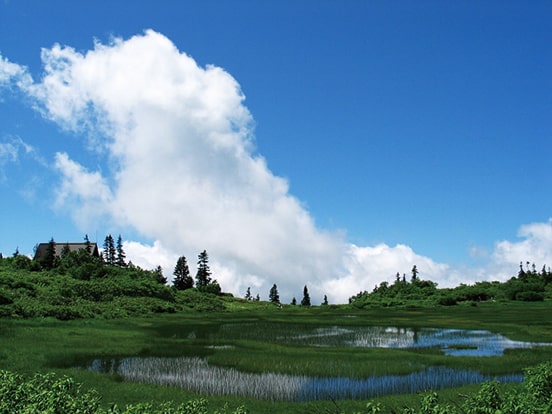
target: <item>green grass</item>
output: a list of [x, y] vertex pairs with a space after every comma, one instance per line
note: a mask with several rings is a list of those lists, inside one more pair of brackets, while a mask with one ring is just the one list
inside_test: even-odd
[[[309, 309], [287, 306], [281, 309], [270, 306], [256, 306], [252, 309], [237, 301], [233, 312], [211, 313], [190, 312], [142, 318], [60, 321], [48, 318], [24, 320], [0, 319], [0, 368], [22, 373], [55, 371], [73, 377], [86, 388], [96, 388], [102, 396], [105, 405], [115, 402], [120, 405], [149, 401], [160, 402], [169, 400], [183, 402], [197, 396], [186, 391], [167, 387], [122, 382], [117, 376], [104, 375], [73, 368], [93, 358], [146, 355], [171, 356], [204, 356], [212, 364], [252, 372], [266, 371], [317, 376], [345, 375], [357, 377], [388, 374], [405, 374], [434, 364], [454, 368], [475, 369], [483, 373], [498, 374], [514, 371], [552, 359], [552, 348], [512, 350], [501, 357], [470, 358], [445, 356], [435, 350], [368, 349], [358, 348], [317, 348], [305, 346], [294, 346], [265, 341], [261, 338], [220, 338], [220, 326], [230, 323], [279, 323], [318, 326], [324, 325], [428, 327], [490, 330], [516, 340], [552, 342], [551, 302], [529, 303], [488, 303], [471, 306], [432, 308], [387, 308], [356, 310], [348, 307], [313, 307]], [[254, 412], [272, 413], [285, 412], [330, 412], [336, 408], [333, 402], [293, 403], [272, 403], [229, 397], [209, 397], [210, 407], [221, 407], [228, 401], [231, 408], [244, 404]], [[387, 407], [398, 407], [417, 400], [418, 396], [388, 396], [380, 399]], [[347, 411], [360, 410], [366, 403], [358, 401], [339, 401], [338, 406]], [[453, 400], [474, 386], [440, 392], [444, 397]], [[222, 349], [207, 346], [212, 344], [234, 346]]]

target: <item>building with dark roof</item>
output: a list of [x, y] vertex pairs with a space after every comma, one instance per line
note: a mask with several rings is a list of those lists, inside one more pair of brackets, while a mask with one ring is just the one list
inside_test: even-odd
[[[90, 254], [95, 257], [99, 257], [99, 251], [96, 243], [67, 243], [69, 242], [62, 243], [58, 243], [54, 242], [55, 252], [55, 257], [60, 257], [66, 245], [70, 251], [77, 251], [82, 249], [86, 251], [88, 245], [90, 249]], [[37, 247], [35, 253], [34, 260], [41, 261], [47, 254], [49, 243], [40, 243]]]

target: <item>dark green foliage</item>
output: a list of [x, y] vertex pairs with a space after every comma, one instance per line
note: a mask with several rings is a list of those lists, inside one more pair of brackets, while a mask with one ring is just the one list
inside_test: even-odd
[[303, 298], [301, 301], [301, 306], [311, 306], [311, 302], [310, 297], [307, 286], [305, 284], [303, 292]]
[[207, 285], [205, 286], [199, 286], [197, 289], [201, 292], [216, 295], [220, 295], [222, 292], [221, 288], [219, 284], [216, 280], [214, 280]]
[[85, 244], [85, 249], [87, 253], [91, 254], [92, 252], [92, 247], [91, 243], [87, 234], [86, 234], [84, 238]]
[[49, 241], [46, 251], [46, 252], [40, 263], [43, 268], [47, 270], [51, 269], [55, 266], [56, 262], [56, 257], [55, 242], [53, 238]]
[[493, 414], [510, 413], [545, 414], [552, 412], [552, 361], [525, 370], [525, 379], [521, 389], [506, 389], [499, 383], [495, 381], [484, 383], [475, 394], [466, 396], [463, 404], [459, 406], [441, 402], [436, 392], [429, 392], [422, 397], [419, 408], [408, 407], [403, 409], [402, 414]]
[[105, 263], [111, 265], [115, 265], [116, 263], [116, 252], [115, 243], [113, 238], [111, 234], [107, 235], [104, 241], [103, 249], [103, 255]]
[[[82, 318], [119, 318], [133, 316], [142, 316], [158, 313], [174, 313], [185, 309], [208, 310], [225, 310], [224, 300], [217, 298], [223, 296], [221, 287], [216, 280], [196, 289], [189, 289], [195, 292], [193, 298], [197, 303], [190, 301], [191, 297], [178, 295], [179, 291], [167, 286], [160, 267], [154, 270], [144, 270], [131, 263], [125, 267], [108, 265], [101, 258], [92, 256], [84, 249], [65, 252], [62, 258], [57, 260], [57, 266], [49, 270], [32, 268], [38, 263], [22, 255], [0, 259], [0, 317], [53, 317], [63, 320]], [[188, 274], [190, 285], [194, 282]]]
[[[89, 255], [83, 249], [83, 252], [72, 252], [62, 259], [59, 269], [63, 271], [54, 275], [49, 272], [12, 271], [10, 266], [0, 272], [0, 290], [3, 298], [2, 315], [26, 317], [51, 316], [61, 319], [122, 316], [146, 314], [153, 312], [173, 312], [178, 309], [172, 289], [158, 283], [154, 272], [142, 270], [138, 268], [124, 269], [106, 267], [100, 260]], [[66, 268], [68, 261], [74, 265]], [[91, 272], [85, 273], [87, 269]]]
[[324, 295], [323, 301], [322, 304], [324, 306], [328, 305], [328, 302], [327, 295]]
[[197, 263], [198, 267], [196, 277], [196, 287], [203, 287], [208, 285], [211, 281], [211, 274], [210, 269], [208, 264], [209, 260], [206, 250], [205, 250], [198, 255], [198, 261]]
[[123, 267], [127, 266], [125, 261], [126, 255], [123, 249], [123, 244], [121, 235], [119, 235], [117, 240], [116, 251], [117, 256], [116, 258], [116, 262], [117, 266]]
[[73, 379], [66, 377], [57, 377], [52, 374], [37, 374], [29, 380], [17, 374], [5, 371], [0, 371], [0, 412], [5, 413], [86, 413], [98, 413], [100, 409], [100, 398], [95, 391], [82, 392], [80, 385], [75, 383]]
[[[113, 405], [106, 410], [100, 406], [101, 397], [95, 390], [83, 391], [82, 386], [69, 377], [59, 377], [52, 373], [44, 374], [35, 374], [31, 379], [8, 371], [0, 371], [0, 413], [42, 413], [61, 414], [68, 413], [93, 414], [208, 414], [208, 402], [204, 399], [198, 399], [179, 404], [171, 402], [166, 402], [156, 406], [151, 403], [130, 404], [123, 408]], [[247, 410], [242, 405], [230, 414], [247, 414]], [[214, 411], [218, 414], [226, 414], [226, 408], [221, 411]]]
[[247, 300], [252, 300], [252, 297], [250, 287], [248, 287], [244, 298]]
[[433, 306], [431, 305], [452, 306], [463, 303], [476, 304], [480, 302], [507, 300], [531, 302], [537, 302], [552, 298], [552, 275], [544, 265], [540, 273], [537, 273], [535, 264], [524, 269], [522, 264], [517, 276], [503, 283], [497, 281], [491, 282], [486, 281], [477, 282], [472, 285], [461, 284], [455, 288], [437, 289], [437, 285], [431, 281], [421, 280], [418, 276], [419, 272], [415, 266], [412, 270], [412, 279], [410, 284], [403, 275], [402, 280], [398, 272], [392, 285], [385, 281], [376, 286], [371, 293], [364, 291], [348, 299], [349, 303], [356, 307], [362, 308], [368, 306], [407, 306], [411, 304]]
[[155, 272], [155, 280], [159, 283], [164, 285], [168, 281], [165, 276], [164, 276], [162, 267], [160, 265], [155, 269], [154, 274]]
[[193, 280], [190, 274], [189, 268], [185, 256], [181, 256], [177, 261], [173, 274], [175, 276], [173, 280], [173, 287], [178, 290], [184, 290], [189, 289], [193, 287]]
[[278, 291], [276, 283], [275, 285], [274, 283], [270, 290], [269, 295], [269, 301], [272, 303], [276, 304], [280, 304], [279, 294]]

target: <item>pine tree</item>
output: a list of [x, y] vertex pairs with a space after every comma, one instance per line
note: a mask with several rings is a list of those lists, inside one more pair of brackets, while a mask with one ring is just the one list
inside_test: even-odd
[[328, 302], [327, 295], [324, 295], [324, 298], [322, 304], [324, 306], [328, 305]]
[[156, 269], [154, 271], [155, 279], [158, 283], [163, 284], [163, 285], [167, 283], [167, 279], [163, 274], [163, 270], [161, 266], [159, 264]]
[[291, 305], [295, 305], [293, 306], [297, 305], [297, 302], [295, 297], [293, 297], [291, 303]]
[[311, 306], [310, 296], [309, 295], [308, 290], [306, 285], [305, 285], [303, 294], [303, 298], [301, 301], [301, 306]]
[[251, 294], [250, 287], [248, 287], [245, 295], [245, 299], [249, 301], [252, 300], [252, 296]]
[[67, 257], [71, 251], [68, 243], [65, 243], [62, 248], [61, 253], [60, 255], [62, 259]]
[[272, 303], [276, 304], [280, 304], [279, 293], [278, 295], [277, 285], [275, 284], [274, 283], [272, 287], [270, 290], [269, 297], [269, 301]]
[[91, 243], [87, 234], [86, 233], [84, 238], [85, 244], [85, 248], [87, 253], [91, 254], [92, 252], [92, 247]]
[[41, 266], [46, 269], [49, 270], [53, 268], [55, 264], [56, 254], [56, 250], [55, 246], [56, 246], [54, 239], [52, 237], [47, 246], [45, 254], [41, 261]]
[[181, 256], [177, 261], [173, 274], [175, 277], [173, 280], [173, 287], [178, 290], [184, 290], [189, 289], [193, 287], [193, 280], [190, 274], [189, 268], [185, 257]]
[[417, 275], [418, 275], [419, 272], [416, 265], [414, 265], [411, 271], [412, 275], [411, 283], [416, 283], [418, 279]]
[[211, 274], [208, 263], [208, 254], [205, 250], [198, 255], [198, 261], [197, 263], [198, 267], [196, 277], [196, 287], [204, 287], [210, 284], [211, 280]]
[[103, 247], [104, 249], [103, 253], [105, 262], [110, 265], [115, 265], [116, 263], [116, 252], [115, 243], [113, 238], [110, 233], [106, 238], [105, 238]]
[[117, 253], [116, 262], [117, 266], [122, 267], [126, 267], [126, 263], [125, 261], [126, 255], [123, 249], [123, 244], [121, 235], [119, 235], [117, 241], [116, 251]]

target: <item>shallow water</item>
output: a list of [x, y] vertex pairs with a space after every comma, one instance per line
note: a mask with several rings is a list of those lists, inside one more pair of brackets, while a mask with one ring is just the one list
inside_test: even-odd
[[[158, 357], [95, 360], [86, 368], [94, 371], [120, 375], [123, 380], [175, 386], [204, 395], [234, 395], [249, 398], [277, 401], [307, 401], [321, 399], [362, 399], [389, 394], [414, 393], [426, 390], [436, 390], [497, 379], [501, 382], [517, 382], [523, 379], [521, 373], [495, 377], [468, 370], [458, 370], [442, 367], [432, 367], [406, 375], [387, 375], [364, 378], [330, 377], [313, 377], [272, 373], [268, 372], [260, 374], [241, 372], [235, 369], [210, 366], [204, 359], [197, 357], [162, 358]], [[223, 351], [232, 346], [221, 344], [226, 340], [248, 339], [268, 342], [325, 347], [402, 348], [437, 348], [447, 355], [458, 357], [467, 356], [474, 357], [502, 356], [506, 349], [527, 348], [538, 346], [552, 346], [552, 343], [535, 343], [515, 341], [498, 334], [483, 330], [438, 329], [430, 328], [364, 327], [339, 326], [317, 327], [285, 324], [248, 323], [244, 324], [225, 324], [205, 335], [193, 327], [180, 333], [189, 338], [211, 339], [220, 345], [210, 346]]]
[[498, 334], [483, 330], [438, 329], [434, 328], [406, 328], [371, 326], [367, 327], [351, 327], [335, 326], [314, 328], [310, 327], [284, 325], [280, 326], [276, 324], [268, 327], [263, 324], [228, 324], [221, 327], [221, 336], [227, 338], [260, 338], [264, 340], [296, 345], [303, 345], [325, 347], [341, 347], [398, 348], [402, 349], [415, 348], [437, 348], [447, 355], [456, 356], [469, 356], [482, 357], [503, 355], [506, 349], [531, 348], [538, 346], [552, 346], [552, 343], [540, 343], [515, 341]]
[[179, 387], [204, 395], [229, 395], [273, 401], [303, 401], [341, 399], [363, 399], [390, 394], [413, 393], [428, 390], [438, 390], [451, 387], [487, 381], [495, 379], [501, 382], [520, 382], [523, 378], [521, 374], [516, 374], [494, 377], [467, 370], [458, 370], [442, 367], [433, 367], [406, 375], [388, 375], [358, 379], [343, 377], [314, 377], [269, 373], [258, 374], [241, 372], [234, 369], [211, 366], [203, 359], [195, 357], [161, 358], [156, 357], [134, 358], [95, 360], [86, 368], [93, 371], [120, 375], [124, 380]]

